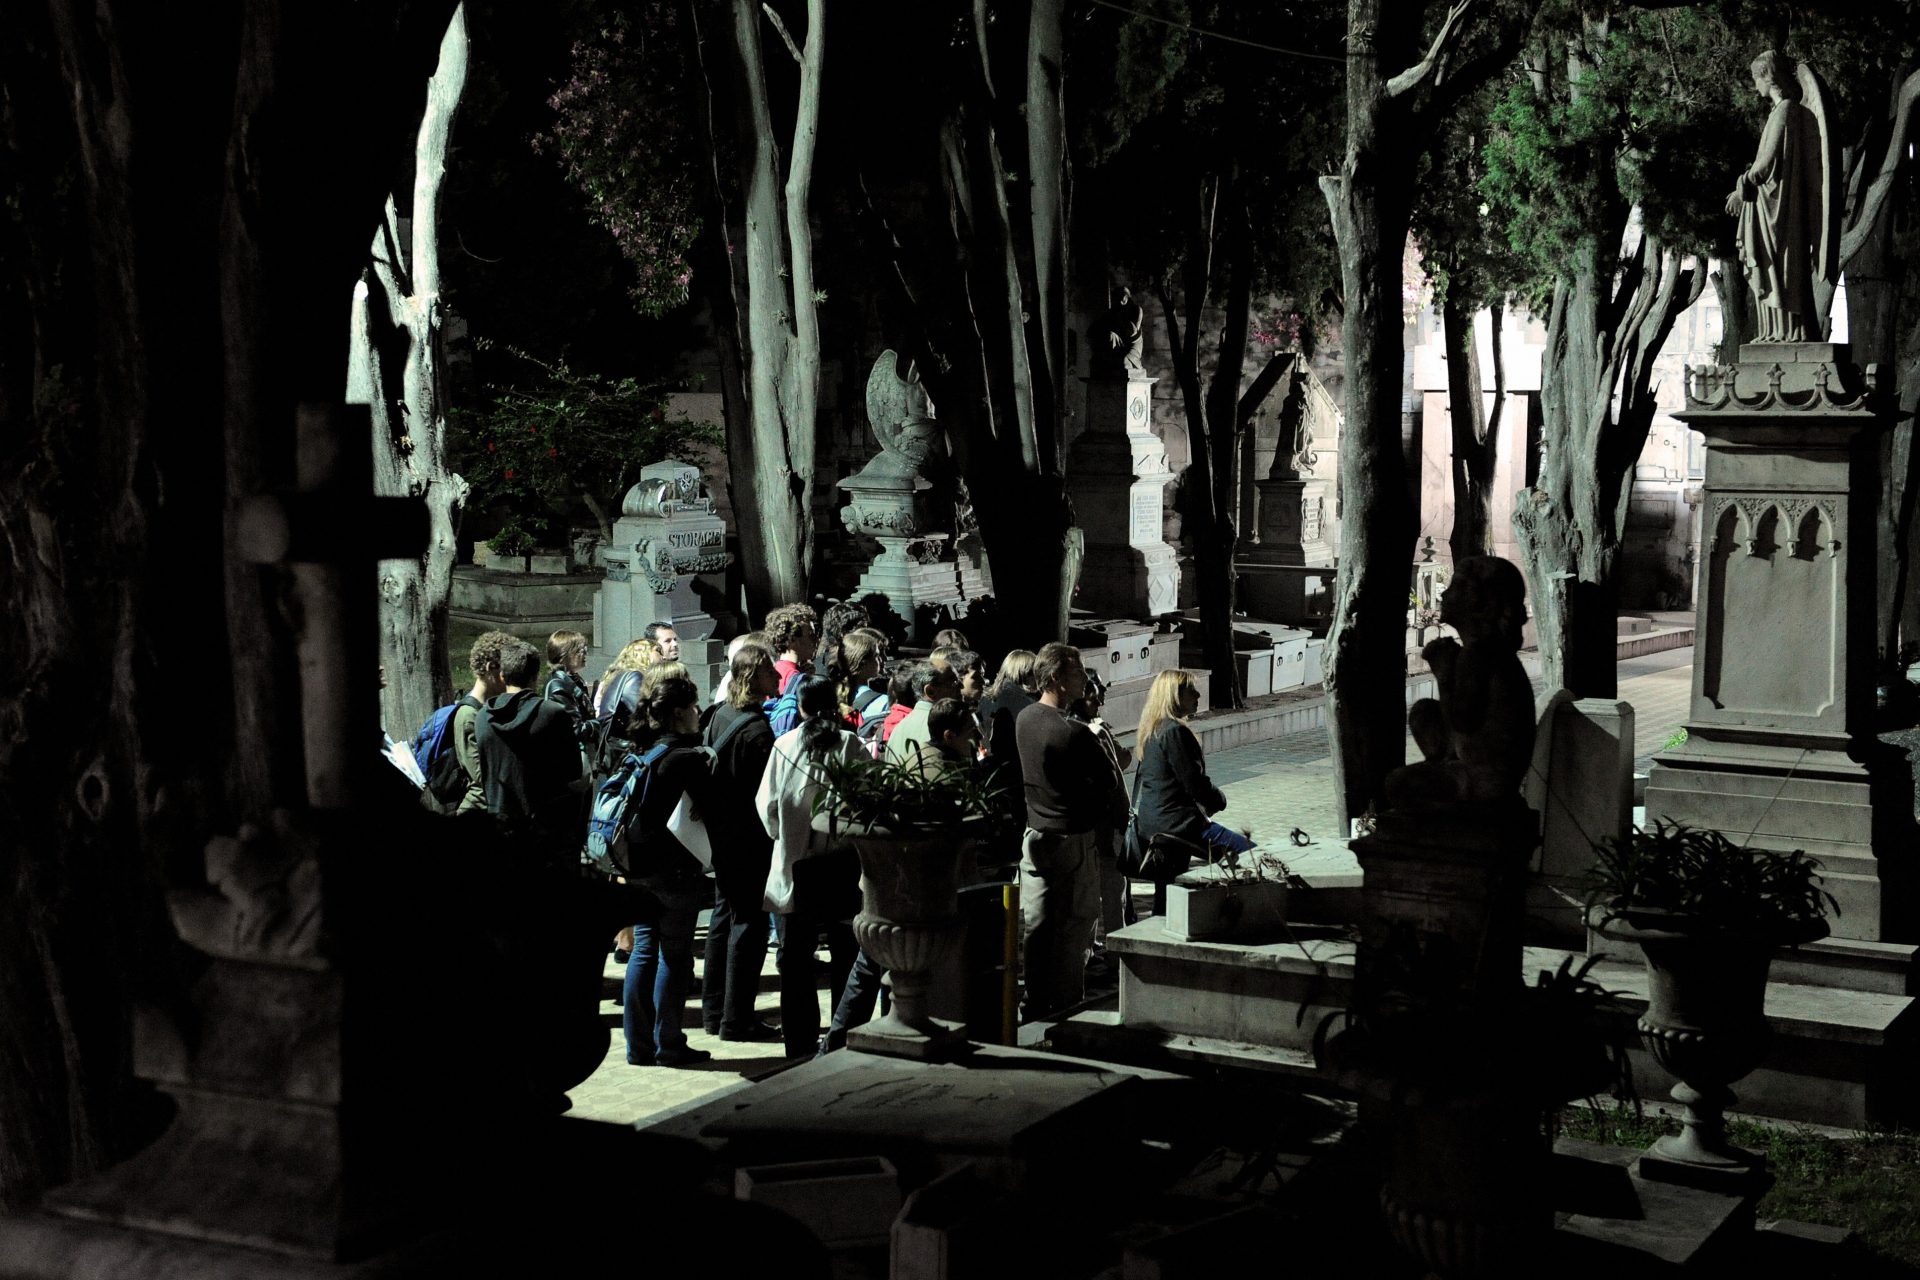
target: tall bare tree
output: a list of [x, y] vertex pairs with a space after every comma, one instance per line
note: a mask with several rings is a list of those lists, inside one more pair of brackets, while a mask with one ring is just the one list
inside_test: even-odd
[[[820, 353], [811, 205], [827, 35], [824, 0], [807, 0], [804, 42], [796, 40], [776, 8], [756, 0], [731, 0], [728, 42], [732, 57], [726, 68], [707, 63], [704, 35], [698, 41], [708, 87], [708, 122], [723, 229], [739, 224], [745, 252], [707, 255], [716, 266], [724, 260], [730, 289], [718, 312], [734, 321], [723, 345], [744, 386], [726, 389], [728, 455], [750, 604], [756, 611], [807, 597], [816, 541], [811, 498], [816, 456]], [[783, 162], [764, 50], [762, 25], [771, 29], [799, 69], [792, 132]], [[727, 153], [739, 156], [740, 207], [736, 215], [725, 207], [734, 184], [718, 164]], [[696, 33], [701, 23], [701, 6], [692, 7]], [[730, 120], [731, 137], [720, 136]]]
[[418, 559], [384, 561], [381, 570], [381, 652], [386, 674], [382, 721], [396, 734], [413, 729], [451, 697], [448, 651], [448, 619], [458, 525], [468, 492], [467, 482], [449, 468], [446, 435], [447, 408], [443, 386], [443, 323], [437, 223], [452, 126], [468, 70], [468, 38], [464, 6], [456, 6], [440, 46], [414, 148], [407, 218], [402, 220], [395, 196], [387, 197], [368, 266], [352, 295], [347, 401], [368, 404], [373, 421], [376, 493], [423, 499], [429, 513], [430, 541]]

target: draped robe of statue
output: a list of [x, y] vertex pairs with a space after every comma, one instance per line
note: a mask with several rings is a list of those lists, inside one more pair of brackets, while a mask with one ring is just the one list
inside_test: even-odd
[[1813, 280], [1823, 187], [1822, 148], [1817, 117], [1802, 103], [1782, 98], [1774, 102], [1753, 163], [1741, 177], [1742, 202], [1737, 225], [1738, 250], [1757, 309], [1758, 342], [1806, 341], [1818, 338], [1820, 327], [1816, 319]]

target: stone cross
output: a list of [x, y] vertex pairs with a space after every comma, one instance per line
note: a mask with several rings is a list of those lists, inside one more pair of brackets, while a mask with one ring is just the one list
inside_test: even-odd
[[296, 411], [296, 484], [293, 492], [255, 495], [238, 512], [236, 535], [242, 556], [258, 564], [289, 564], [295, 580], [303, 746], [308, 804], [315, 809], [341, 810], [369, 796], [368, 778], [381, 764], [374, 750], [378, 722], [377, 591], [374, 569], [377, 560], [419, 556], [428, 544], [428, 516], [417, 499], [373, 495], [370, 414], [365, 406], [303, 403]]

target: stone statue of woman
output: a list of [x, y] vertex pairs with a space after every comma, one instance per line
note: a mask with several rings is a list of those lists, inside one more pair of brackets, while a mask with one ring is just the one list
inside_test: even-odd
[[1755, 90], [1773, 103], [1754, 160], [1726, 201], [1727, 212], [1738, 219], [1736, 244], [1757, 311], [1757, 341], [1790, 342], [1818, 340], [1825, 334], [1825, 318], [1816, 302], [1815, 281], [1827, 286], [1823, 293], [1828, 300], [1838, 273], [1837, 160], [1826, 119], [1823, 88], [1811, 69], [1771, 49], [1750, 64]]

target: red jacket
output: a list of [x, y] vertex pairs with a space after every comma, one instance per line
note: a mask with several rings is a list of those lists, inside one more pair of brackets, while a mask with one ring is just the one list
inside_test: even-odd
[[882, 724], [880, 735], [882, 742], [889, 740], [897, 726], [906, 719], [913, 709], [912, 705], [904, 705], [896, 703], [890, 708], [886, 718]]

